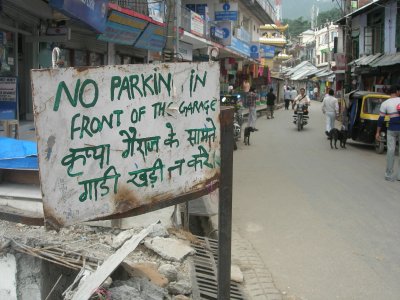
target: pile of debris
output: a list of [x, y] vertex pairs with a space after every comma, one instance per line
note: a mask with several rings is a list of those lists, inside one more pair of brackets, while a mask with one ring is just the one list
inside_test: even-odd
[[118, 229], [80, 225], [64, 228], [57, 232], [38, 226], [30, 226], [0, 221], [0, 273], [9, 274], [10, 278], [0, 283], [0, 299], [103, 299], [141, 299], [145, 300], [168, 299], [191, 299], [192, 290], [191, 281], [191, 263], [189, 257], [196, 252], [189, 243], [196, 243], [196, 238], [188, 232], [175, 229], [168, 229], [160, 223], [153, 224], [145, 228], [137, 228], [123, 231]]

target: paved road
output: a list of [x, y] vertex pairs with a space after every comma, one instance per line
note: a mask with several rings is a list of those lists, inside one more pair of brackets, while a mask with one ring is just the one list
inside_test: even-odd
[[234, 185], [233, 222], [240, 235], [250, 243], [272, 275], [276, 287], [284, 294], [286, 299], [328, 300], [334, 299], [400, 300], [400, 182], [388, 182], [384, 180], [385, 156], [376, 154], [372, 148], [353, 144], [348, 145], [347, 149], [331, 150], [324, 134], [324, 120], [319, 102], [313, 102], [311, 107], [310, 124], [300, 133], [292, 122], [292, 111], [278, 110], [274, 119], [268, 121], [265, 116], [258, 118], [257, 125], [259, 131], [252, 134], [250, 147], [239, 143], [239, 150], [234, 152]]

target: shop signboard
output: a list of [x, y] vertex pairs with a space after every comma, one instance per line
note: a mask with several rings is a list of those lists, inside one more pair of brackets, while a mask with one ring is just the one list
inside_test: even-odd
[[216, 4], [215, 7], [215, 21], [227, 21], [225, 20], [233, 21], [237, 21], [238, 19], [238, 3], [236, 2], [227, 2], [225, 3]]
[[236, 28], [236, 33], [235, 35], [238, 39], [247, 43], [250, 43], [251, 39], [251, 35], [242, 27], [238, 28]]
[[148, 2], [148, 13], [149, 17], [158, 22], [164, 23], [164, 19], [165, 3], [160, 1], [161, 2]]
[[211, 26], [210, 29], [210, 33], [211, 37], [221, 39], [225, 38], [224, 37], [224, 33], [223, 29], [217, 26]]
[[0, 120], [12, 120], [17, 119], [18, 99], [17, 77], [0, 77]]
[[165, 45], [166, 41], [165, 27], [160, 26], [155, 24], [149, 23], [140, 36], [134, 45], [137, 48], [146, 49], [152, 51], [162, 51]]
[[260, 44], [260, 50], [259, 48], [260, 56], [260, 57], [265, 58], [273, 58], [275, 55], [275, 46], [266, 45], [262, 44]]
[[133, 45], [147, 25], [148, 23], [147, 21], [131, 16], [116, 11], [112, 11], [110, 15], [106, 24], [105, 33], [98, 35], [98, 39], [104, 41], [120, 44], [129, 45]]
[[38, 138], [38, 154], [45, 221], [56, 228], [98, 218], [106, 218], [112, 215], [132, 212], [136, 209], [143, 213], [155, 207], [167, 206], [170, 200], [217, 186], [220, 170], [219, 73], [219, 64], [213, 62], [193, 63], [114, 65], [86, 68], [84, 72], [78, 68], [44, 69], [31, 71], [35, 121]]
[[193, 45], [180, 41], [179, 43], [179, 47], [178, 51], [179, 55], [179, 58], [186, 61], [192, 61], [193, 59]]
[[106, 22], [107, 18], [108, 0], [88, 0], [84, 1], [80, 0], [50, 0], [49, 5], [58, 10], [64, 14], [72, 18], [77, 19], [86, 24], [98, 32], [103, 33], [105, 30]]
[[334, 57], [336, 64], [336, 70], [346, 70], [346, 57], [344, 53], [336, 53], [335, 52]]
[[191, 12], [191, 33], [192, 33], [199, 36], [204, 36], [204, 19], [198, 14], [192, 11]]
[[222, 32], [223, 33], [223, 37], [221, 39], [221, 44], [225, 46], [227, 46], [231, 45], [232, 39], [232, 37], [233, 25], [231, 21], [224, 21], [222, 22], [217, 22], [218, 26]]
[[244, 42], [243, 42], [235, 37], [232, 37], [232, 42], [230, 46], [227, 47], [246, 56], [250, 57], [250, 45]]
[[254, 59], [259, 59], [260, 55], [259, 56], [260, 44], [258, 43], [252, 43], [250, 46], [250, 57]]

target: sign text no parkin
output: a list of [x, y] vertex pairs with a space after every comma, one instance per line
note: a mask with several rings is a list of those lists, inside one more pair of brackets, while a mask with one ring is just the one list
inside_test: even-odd
[[58, 227], [123, 212], [145, 205], [168, 200], [203, 188], [218, 177], [220, 165], [219, 86], [219, 65], [214, 63], [178, 63], [174, 64], [109, 66], [82, 69], [71, 68], [48, 70], [32, 70], [32, 89], [38, 145], [39, 164], [45, 217], [48, 222]]

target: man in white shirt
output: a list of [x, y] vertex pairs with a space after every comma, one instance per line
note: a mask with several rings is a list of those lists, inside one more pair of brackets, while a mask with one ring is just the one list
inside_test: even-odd
[[376, 134], [376, 140], [380, 141], [382, 135], [380, 135], [382, 126], [384, 126], [384, 122], [385, 116], [389, 116], [389, 124], [386, 135], [387, 139], [387, 147], [386, 166], [385, 179], [389, 181], [393, 181], [397, 180], [400, 181], [400, 158], [399, 161], [399, 165], [397, 173], [397, 178], [393, 178], [394, 172], [395, 153], [396, 145], [396, 141], [400, 142], [400, 86], [392, 86], [389, 91], [391, 98], [383, 102], [380, 107], [380, 114], [379, 116]]
[[292, 100], [290, 100], [292, 104], [292, 109], [294, 109], [294, 102], [295, 98], [299, 95], [298, 94], [294, 86], [290, 92], [291, 97], [290, 99]]
[[299, 103], [305, 104], [309, 106], [311, 102], [308, 96], [306, 95], [305, 90], [304, 88], [300, 88], [300, 94], [295, 97], [294, 100], [293, 106], [294, 106]]
[[329, 89], [328, 94], [324, 97], [322, 105], [322, 111], [326, 116], [326, 130], [325, 132], [328, 137], [331, 129], [335, 127], [335, 121], [336, 117], [339, 113], [339, 109], [338, 100], [333, 96], [335, 92], [331, 89]]

